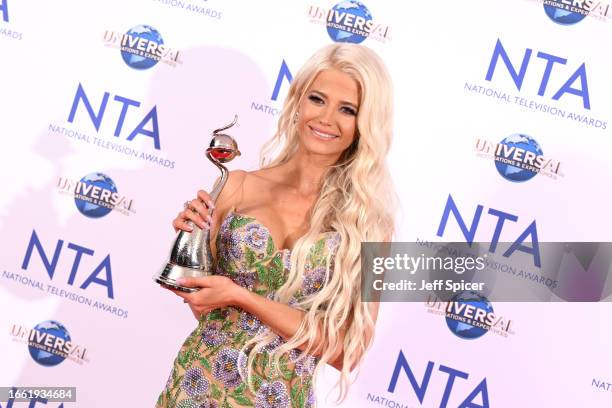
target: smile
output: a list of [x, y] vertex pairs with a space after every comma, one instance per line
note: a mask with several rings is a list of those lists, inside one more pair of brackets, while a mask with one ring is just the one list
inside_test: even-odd
[[325, 133], [321, 131], [315, 129], [311, 127], [310, 128], [313, 134], [320, 138], [328, 140], [338, 138], [339, 136], [337, 135]]

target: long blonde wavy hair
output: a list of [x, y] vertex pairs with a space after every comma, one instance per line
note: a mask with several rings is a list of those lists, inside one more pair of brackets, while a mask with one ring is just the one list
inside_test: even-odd
[[[315, 349], [318, 332], [324, 346], [314, 372], [313, 381], [321, 367], [330, 362], [336, 349], [341, 346], [343, 351], [342, 368], [338, 384], [339, 388], [338, 401], [345, 399], [351, 380], [350, 372], [367, 350], [372, 340], [363, 335], [374, 330], [374, 318], [369, 304], [361, 301], [361, 281], [360, 246], [362, 242], [390, 240], [394, 229], [395, 196], [385, 160], [391, 144], [392, 132], [392, 85], [384, 64], [374, 52], [364, 46], [352, 44], [333, 44], [322, 48], [311, 57], [296, 75], [292, 82], [273, 138], [266, 143], [262, 152], [262, 167], [273, 167], [287, 162], [298, 149], [298, 129], [294, 119], [304, 95], [319, 72], [328, 69], [337, 69], [353, 78], [359, 85], [360, 100], [357, 118], [357, 136], [354, 143], [343, 152], [337, 163], [329, 168], [324, 178], [320, 193], [310, 215], [310, 230], [295, 243], [291, 258], [291, 266], [287, 281], [274, 295], [274, 300], [305, 310], [305, 317], [295, 335], [271, 353], [272, 365], [278, 368], [280, 356], [306, 343], [306, 353]], [[340, 237], [340, 244], [335, 254], [327, 259], [327, 282], [320, 291], [296, 303], [293, 297], [301, 287], [304, 269], [310, 250], [321, 234], [328, 231], [336, 231]], [[246, 344], [245, 348], [252, 347], [247, 364], [249, 381], [254, 357], [264, 347], [274, 341], [276, 335], [270, 331], [258, 335]], [[343, 340], [337, 334], [342, 330], [346, 331]]]

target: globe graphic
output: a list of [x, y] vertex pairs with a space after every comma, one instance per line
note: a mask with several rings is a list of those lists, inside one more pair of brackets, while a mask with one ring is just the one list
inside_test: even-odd
[[[36, 343], [36, 336], [35, 334], [29, 342], [29, 353], [36, 362], [44, 366], [54, 366], [59, 364], [65, 360], [63, 356], [48, 352], [35, 346], [36, 344], [40, 344], [42, 348], [45, 348], [44, 344], [46, 337], [42, 339], [41, 343]], [[61, 323], [51, 320], [40, 322], [35, 326], [33, 330], [43, 333], [47, 333], [63, 340], [67, 342], [71, 340], [70, 336], [66, 328]]]
[[[371, 14], [367, 8], [362, 2], [354, 0], [346, 0], [335, 5], [331, 10], [335, 13], [346, 13], [354, 16], [353, 21], [358, 17], [365, 19], [365, 21], [371, 21], [372, 17]], [[351, 32], [351, 27], [339, 28], [334, 27], [331, 23], [335, 22], [335, 18], [332, 18], [332, 21], [327, 21], [327, 31], [331, 39], [336, 42], [361, 43], [368, 37]]]
[[549, 18], [556, 23], [563, 25], [570, 25], [575, 24], [583, 20], [586, 16], [580, 13], [573, 12], [565, 9], [563, 4], [558, 1], [559, 6], [545, 4], [544, 7], [546, 13]]
[[[487, 333], [487, 329], [459, 321], [447, 316], [446, 321], [448, 328], [457, 336], [464, 339], [475, 339], [480, 337]], [[487, 313], [493, 313], [493, 308], [487, 298], [476, 292], [469, 291], [467, 292], [463, 292], [455, 296], [452, 301], [461, 304], [471, 305], [476, 308], [484, 310]]]
[[[135, 54], [125, 51], [121, 51], [122, 58], [130, 67], [141, 70], [148, 69], [154, 66], [158, 63], [158, 60], [141, 56], [142, 55]], [[133, 37], [143, 38], [158, 44], [163, 44], [163, 40], [159, 32], [154, 28], [148, 25], [139, 25], [130, 29], [127, 34]], [[133, 49], [136, 50], [135, 46]]]
[[[515, 182], [524, 182], [534, 177], [538, 173], [527, 169], [525, 169], [504, 163], [496, 160], [495, 163], [497, 170], [505, 179]], [[503, 139], [500, 143], [510, 147], [520, 148], [533, 153], [537, 156], [543, 155], [542, 149], [535, 139], [527, 135], [521, 134], [514, 134]], [[514, 155], [510, 155], [510, 158]]]
[[[104, 216], [111, 212], [113, 208], [109, 208], [95, 204], [79, 198], [75, 196], [75, 203], [78, 210], [84, 215], [91, 218], [99, 218]], [[113, 193], [117, 193], [117, 189], [113, 180], [103, 173], [96, 172], [88, 174], [80, 180], [83, 184], [97, 186], [103, 189], [109, 190]], [[79, 192], [82, 193], [83, 189], [79, 189]]]

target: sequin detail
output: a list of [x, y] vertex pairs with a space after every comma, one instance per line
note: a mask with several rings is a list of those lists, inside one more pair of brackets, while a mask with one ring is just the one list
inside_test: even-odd
[[[157, 407], [206, 408], [222, 408], [252, 406], [262, 408], [313, 408], [315, 404], [314, 393], [312, 389], [312, 376], [317, 359], [298, 350], [292, 350], [281, 357], [278, 366], [269, 360], [270, 354], [285, 341], [275, 334], [273, 341], [260, 349], [254, 357], [252, 372], [254, 394], [246, 384], [248, 355], [241, 351], [248, 340], [259, 334], [271, 331], [257, 317], [236, 307], [228, 307], [215, 310], [202, 318], [196, 328], [185, 341], [175, 360], [172, 371], [157, 403]], [[215, 267], [215, 274], [227, 276], [239, 285], [271, 299], [286, 280], [289, 273], [291, 250], [277, 250], [267, 228], [255, 219], [231, 211], [222, 222], [217, 239], [217, 263]], [[340, 241], [338, 233], [324, 233], [311, 249], [304, 272], [302, 287], [289, 304], [293, 304], [319, 291], [325, 286], [327, 279], [326, 266], [337, 250]]]

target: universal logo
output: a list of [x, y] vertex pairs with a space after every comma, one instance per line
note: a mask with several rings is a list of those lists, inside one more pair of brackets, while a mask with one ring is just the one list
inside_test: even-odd
[[112, 179], [103, 173], [95, 172], [86, 175], [79, 180], [70, 179], [62, 177], [58, 177], [57, 188], [59, 193], [65, 194], [74, 197], [76, 208], [84, 215], [90, 218], [100, 218], [115, 210], [125, 215], [129, 215], [135, 213], [134, 204], [134, 200], [118, 193], [117, 187]]
[[108, 47], [120, 49], [122, 58], [126, 64], [132, 68], [139, 70], [145, 70], [154, 66], [160, 61], [174, 67], [178, 64], [182, 63], [179, 58], [180, 54], [179, 50], [171, 48], [164, 44], [162, 36], [156, 29], [151, 26], [142, 24], [134, 27], [124, 33], [107, 30], [104, 34], [103, 39], [106, 46]]
[[603, 1], [593, 0], [531, 0], [542, 4], [546, 15], [554, 22], [561, 25], [572, 25], [577, 23], [588, 17], [597, 19], [601, 21], [607, 21], [612, 14], [612, 9], [609, 3]]
[[434, 295], [430, 295], [425, 303], [428, 313], [445, 317], [447, 325], [450, 331], [458, 337], [468, 340], [479, 338], [489, 332], [492, 332], [506, 338], [510, 335], [514, 335], [513, 326], [513, 321], [507, 318], [494, 313], [492, 304], [483, 296], [475, 292], [464, 292], [456, 296], [449, 302], [443, 301]]
[[330, 9], [312, 5], [308, 7], [308, 15], [310, 22], [321, 25], [325, 25], [329, 36], [334, 42], [362, 43], [367, 37], [382, 42], [386, 42], [391, 39], [390, 26], [374, 21], [371, 13], [364, 3], [354, 0], [346, 0], [338, 3]]
[[86, 348], [73, 342], [69, 333], [65, 326], [61, 322], [50, 320], [39, 323], [32, 329], [14, 323], [11, 328], [10, 333], [14, 341], [27, 344], [30, 354], [34, 361], [41, 365], [49, 367], [58, 365], [66, 359], [71, 360], [81, 365], [89, 361]]
[[541, 147], [535, 139], [525, 134], [513, 134], [496, 143], [488, 140], [478, 138], [474, 145], [475, 153], [480, 157], [493, 160], [497, 170], [502, 177], [509, 181], [516, 182], [523, 182], [529, 180], [539, 174], [544, 175], [552, 179], [556, 179], [563, 176], [560, 170], [561, 166], [560, 161], [545, 157]]

